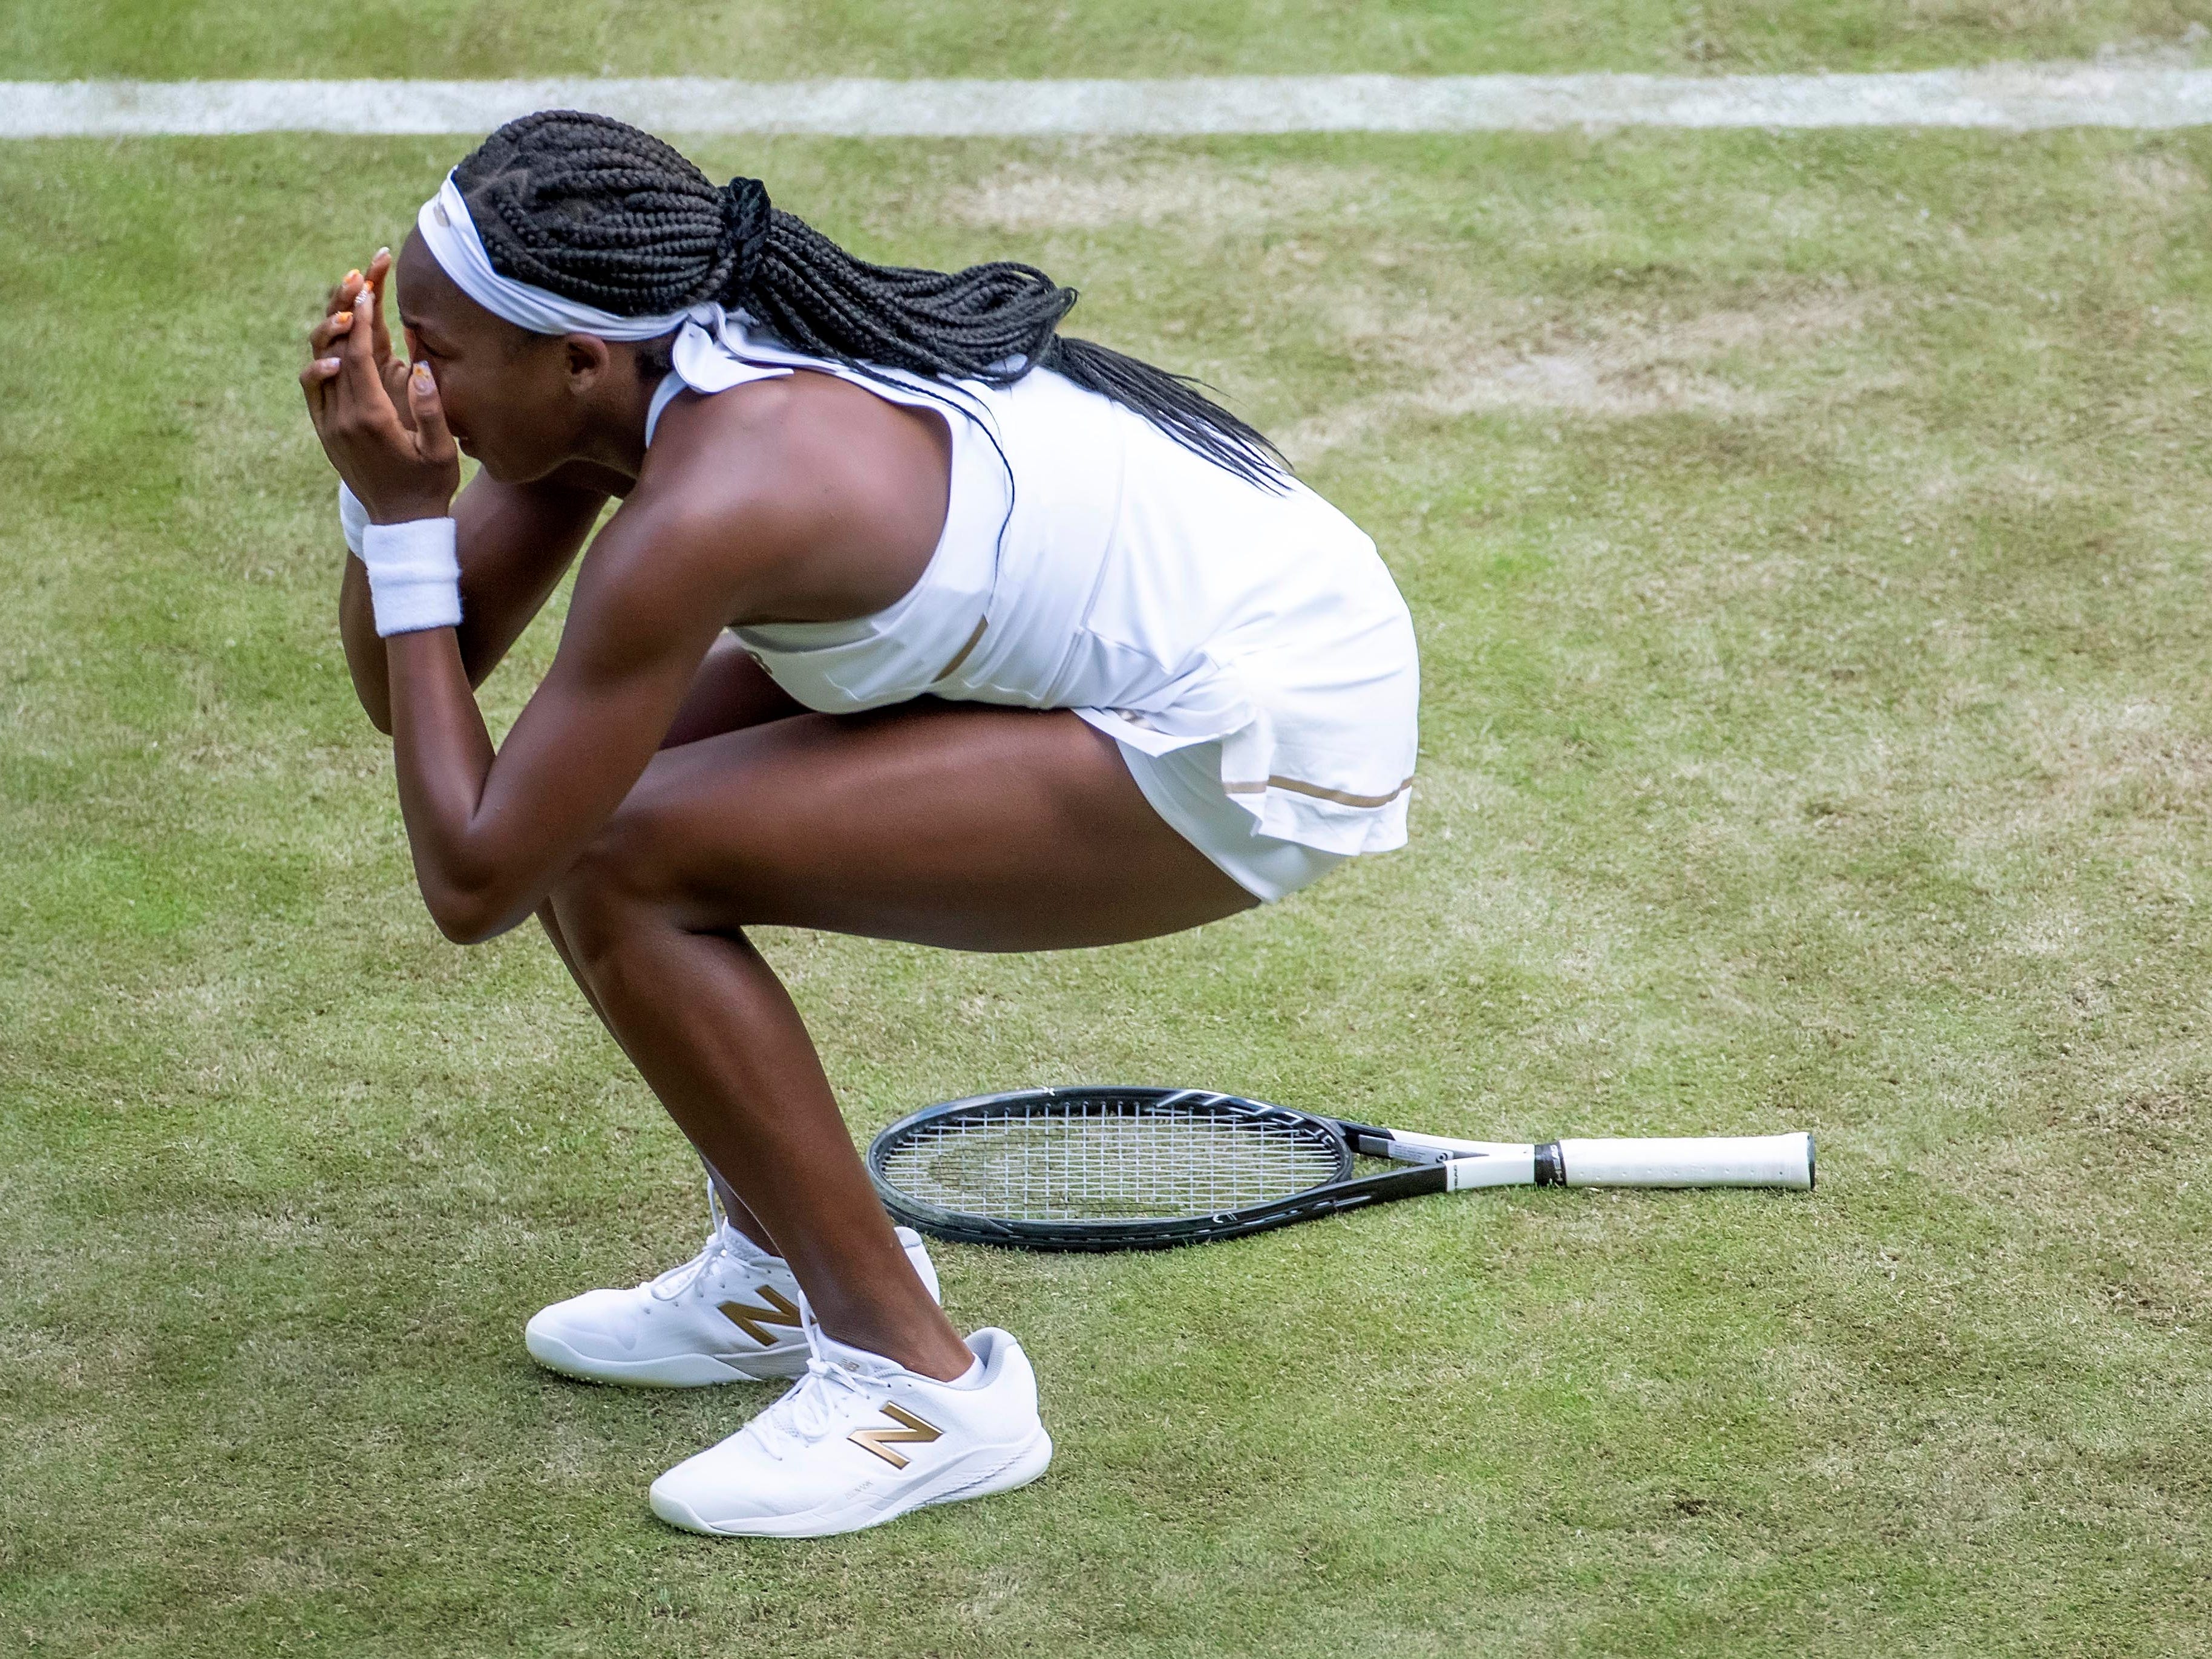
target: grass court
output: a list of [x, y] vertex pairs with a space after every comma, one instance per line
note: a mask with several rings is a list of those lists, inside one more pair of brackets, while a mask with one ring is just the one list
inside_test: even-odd
[[[1115, 1656], [2178, 1655], [2212, 1651], [2212, 135], [1747, 132], [1066, 143], [726, 141], [686, 146], [717, 179], [741, 170], [863, 256], [914, 264], [1023, 258], [1085, 290], [1071, 329], [1212, 380], [1379, 543], [1421, 629], [1425, 696], [1412, 846], [1202, 933], [1109, 951], [993, 959], [796, 933], [763, 938], [813, 1028], [858, 1136], [928, 1101], [1053, 1080], [1194, 1083], [1417, 1129], [1484, 1137], [1814, 1130], [1818, 1194], [1522, 1192], [1429, 1200], [1220, 1247], [1093, 1260], [940, 1249], [955, 1323], [1006, 1325], [1035, 1357], [1060, 1458], [1028, 1490], [805, 1545], [704, 1540], [653, 1521], [646, 1484], [772, 1398], [769, 1386], [655, 1396], [573, 1385], [529, 1364], [520, 1325], [543, 1303], [681, 1261], [704, 1226], [695, 1161], [532, 927], [469, 951], [440, 939], [414, 888], [386, 743], [354, 704], [337, 640], [333, 489], [292, 380], [326, 283], [403, 229], [468, 140], [279, 137], [0, 145], [0, 1652], [67, 1655]], [[1041, 74], [1929, 66], [2179, 39], [2191, 4], [1376, 5], [799, 5], [45, 6], [0, 9], [8, 75]], [[483, 692], [496, 734], [551, 656], [559, 601]]]

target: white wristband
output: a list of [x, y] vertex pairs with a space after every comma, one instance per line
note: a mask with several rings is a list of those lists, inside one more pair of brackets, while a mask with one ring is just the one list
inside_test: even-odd
[[362, 552], [363, 534], [371, 521], [366, 507], [341, 477], [338, 483], [338, 513], [343, 537], [350, 551], [357, 557]]
[[380, 636], [459, 625], [461, 615], [455, 520], [447, 517], [386, 525], [371, 524], [364, 529], [361, 557], [368, 570], [376, 629]]

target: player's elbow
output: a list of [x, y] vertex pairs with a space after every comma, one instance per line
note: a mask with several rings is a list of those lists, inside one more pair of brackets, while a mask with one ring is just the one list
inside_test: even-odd
[[429, 897], [426, 893], [426, 902], [433, 921], [442, 935], [451, 943], [464, 945], [481, 944], [495, 935], [488, 926], [487, 913], [481, 906], [465, 899]]
[[457, 945], [471, 945], [486, 943], [508, 932], [530, 913], [528, 905], [518, 903], [492, 885], [468, 886], [424, 882], [423, 897], [434, 921], [445, 939]]

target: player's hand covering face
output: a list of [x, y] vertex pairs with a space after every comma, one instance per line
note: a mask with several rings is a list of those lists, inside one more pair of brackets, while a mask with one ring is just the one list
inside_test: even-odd
[[388, 523], [445, 516], [459, 483], [459, 453], [445, 422], [435, 382], [427, 363], [417, 362], [411, 369], [394, 360], [381, 304], [392, 257], [380, 252], [367, 275], [350, 271], [332, 292], [325, 316], [310, 333], [311, 359], [300, 376], [311, 417], [328, 458], [375, 521]]

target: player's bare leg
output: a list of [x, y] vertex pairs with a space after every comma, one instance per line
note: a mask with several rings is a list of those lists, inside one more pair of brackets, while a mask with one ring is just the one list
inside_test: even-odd
[[[781, 690], [735, 638], [725, 635], [708, 653], [693, 678], [691, 688], [662, 742], [664, 750], [805, 712], [804, 707]], [[774, 1239], [727, 1182], [708, 1166], [708, 1178], [713, 1181], [724, 1213], [731, 1225], [763, 1251], [780, 1255]], [[622, 1036], [607, 1019], [593, 989], [579, 969], [550, 898], [536, 913], [554, 948], [586, 1000], [619, 1044]]]
[[874, 1194], [795, 1007], [742, 930], [748, 924], [799, 926], [972, 950], [1023, 951], [1102, 945], [1182, 930], [1251, 906], [1255, 899], [1159, 819], [1135, 786], [1112, 742], [1072, 714], [921, 703], [860, 717], [796, 716], [692, 742], [659, 754], [611, 824], [555, 890], [551, 902], [565, 948], [609, 1025], [679, 1125], [777, 1242], [828, 1334], [930, 1376], [957, 1377], [975, 1359], [916, 1277]]

